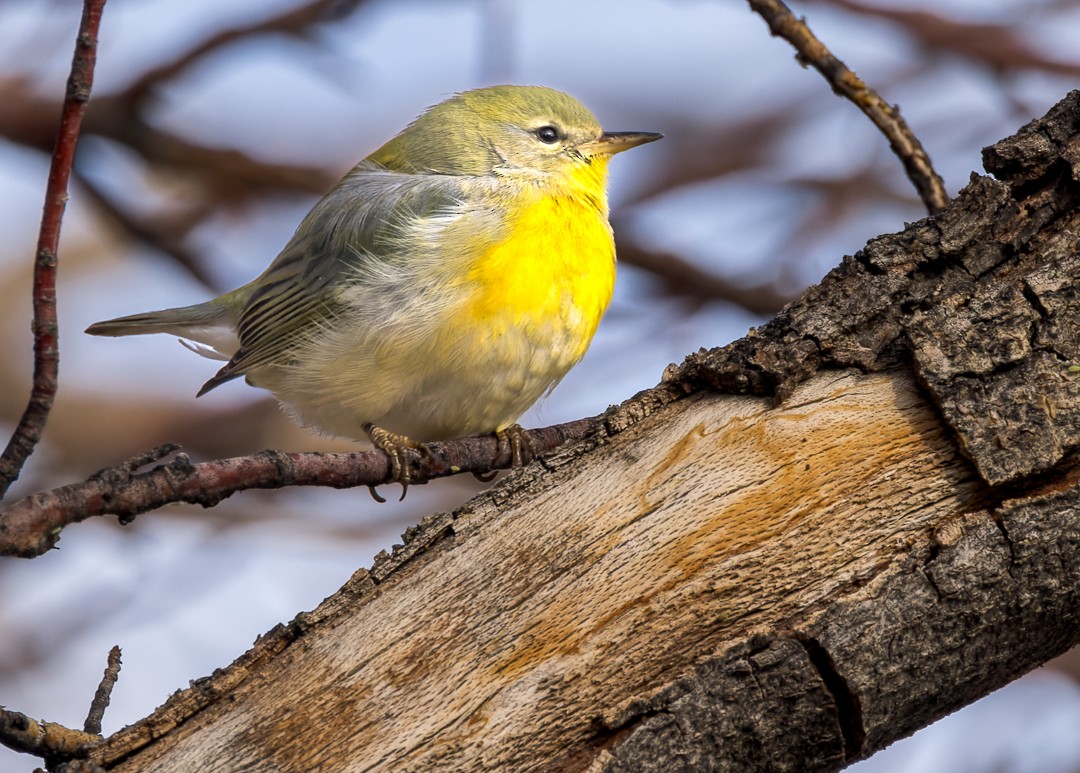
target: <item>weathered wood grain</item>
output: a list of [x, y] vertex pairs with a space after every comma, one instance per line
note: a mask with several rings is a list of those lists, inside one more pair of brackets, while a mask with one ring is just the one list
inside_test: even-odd
[[[801, 625], [907, 557], [915, 544], [928, 550], [933, 530], [969, 509], [982, 486], [908, 376], [898, 374], [867, 376], [833, 372], [815, 377], [777, 409], [761, 398], [702, 396], [675, 403], [615, 436], [597, 452], [550, 463], [551, 473], [535, 470], [446, 519], [439, 544], [399, 568], [347, 609], [300, 636], [280, 653], [145, 753], [133, 757], [116, 770], [196, 770], [200, 760], [215, 759], [226, 769], [320, 770], [454, 770], [523, 769], [545, 760], [558, 767], [583, 768], [616, 741], [654, 695], [670, 688], [695, 664], [733, 646], [742, 647], [743, 679], [766, 691], [764, 652], [779, 643], [758, 649], [741, 642], [754, 633]], [[809, 690], [824, 758], [843, 762], [846, 746], [834, 700], [813, 659], [821, 654], [799, 643], [804, 672], [780, 686], [801, 702]], [[757, 739], [762, 748], [793, 732], [787, 722], [776, 725], [777, 737]]]

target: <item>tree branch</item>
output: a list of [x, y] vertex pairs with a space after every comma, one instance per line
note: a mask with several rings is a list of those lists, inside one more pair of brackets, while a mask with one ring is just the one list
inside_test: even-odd
[[[108, 705], [120, 668], [120, 647], [114, 646], [109, 653], [107, 667], [94, 697], [82, 732], [56, 723], [35, 720], [21, 713], [0, 707], [0, 743], [11, 749], [43, 758], [50, 770], [67, 771], [74, 773], [98, 773], [102, 768], [84, 760], [89, 750], [102, 743], [101, 723], [104, 712]], [[73, 764], [68, 767], [63, 766], [69, 762]]]
[[93, 698], [87, 717], [84, 723], [84, 732], [94, 735], [100, 735], [103, 716], [111, 700], [111, 694], [118, 678], [121, 667], [121, 650], [119, 646], [114, 645], [110, 650], [105, 671]]
[[[92, 180], [76, 169], [74, 173], [78, 182], [106, 217], [113, 219], [117, 225], [135, 239], [168, 256], [203, 286], [218, 293], [223, 292], [222, 288], [216, 287], [215, 282], [194, 252], [187, 247], [182, 239], [171, 233], [165, 223], [138, 217], [113, 200]], [[184, 218], [187, 227], [181, 230], [186, 232], [196, 225], [210, 208], [204, 205], [194, 216]]]
[[[176, 445], [164, 445], [117, 466], [102, 470], [85, 481], [25, 497], [0, 509], [0, 555], [33, 558], [54, 547], [64, 527], [95, 516], [116, 515], [126, 524], [140, 514], [177, 501], [211, 507], [236, 492], [252, 489], [274, 489], [288, 486], [373, 487], [391, 482], [389, 459], [383, 451], [343, 453], [291, 453], [269, 450], [254, 455], [193, 464], [185, 454], [177, 454], [171, 461], [157, 466], [159, 461], [180, 450]], [[468, 472], [481, 474], [511, 467], [511, 451], [492, 435], [428, 444], [428, 455], [410, 457], [411, 483], [418, 484], [440, 477]], [[568, 442], [582, 439], [596, 432], [597, 420], [584, 419], [526, 432], [536, 455], [546, 454]]]
[[700, 303], [720, 300], [735, 303], [752, 313], [766, 315], [775, 313], [787, 303], [794, 299], [794, 295], [786, 295], [768, 284], [747, 287], [741, 286], [722, 277], [698, 267], [691, 261], [674, 253], [651, 251], [635, 240], [617, 236], [617, 252], [620, 263], [634, 266], [647, 272], [662, 284], [666, 291], [673, 295], [681, 296]]
[[82, 119], [91, 92], [96, 54], [98, 30], [105, 0], [85, 0], [84, 7], [49, 175], [43, 214], [34, 266], [33, 297], [34, 375], [29, 402], [0, 459], [0, 498], [18, 476], [41, 436], [56, 393], [59, 361], [58, 342], [59, 334], [56, 313], [56, 277], [60, 228], [68, 196], [67, 187]]
[[929, 52], [958, 55], [985, 66], [1000, 74], [1028, 70], [1074, 78], [1080, 74], [1080, 64], [1056, 59], [1025, 40], [1020, 24], [1021, 15], [1030, 13], [1030, 8], [1016, 7], [1015, 17], [1006, 23], [975, 22], [958, 20], [935, 12], [867, 4], [853, 0], [824, 0], [830, 5], [857, 14], [886, 20], [904, 29]]
[[935, 214], [945, 208], [949, 200], [942, 181], [917, 137], [912, 133], [896, 107], [889, 105], [841, 61], [833, 55], [823, 43], [813, 35], [805, 23], [797, 19], [782, 0], [749, 0], [750, 7], [766, 21], [773, 35], [782, 37], [796, 48], [800, 63], [811, 65], [823, 75], [836, 93], [845, 97], [863, 111], [887, 138], [893, 151], [900, 160], [930, 214]]
[[65, 727], [56, 723], [35, 720], [19, 712], [0, 707], [0, 743], [13, 750], [48, 759], [66, 760], [83, 755], [91, 748], [102, 743], [101, 736]]
[[169, 62], [164, 63], [145, 72], [124, 91], [123, 99], [132, 102], [141, 101], [156, 87], [176, 77], [211, 53], [238, 41], [269, 33], [278, 33], [300, 37], [308, 33], [310, 27], [318, 22], [340, 17], [363, 4], [365, 0], [310, 0], [308, 2], [275, 15], [248, 23], [219, 30]]

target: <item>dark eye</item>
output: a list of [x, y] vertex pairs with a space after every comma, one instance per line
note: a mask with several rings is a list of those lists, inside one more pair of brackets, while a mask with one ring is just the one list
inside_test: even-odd
[[554, 126], [543, 126], [534, 131], [536, 135], [543, 143], [552, 144], [558, 141], [560, 137], [559, 132]]

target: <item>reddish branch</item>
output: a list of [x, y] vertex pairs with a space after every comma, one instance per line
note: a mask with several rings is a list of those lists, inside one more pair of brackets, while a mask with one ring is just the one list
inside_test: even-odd
[[67, 189], [81, 123], [91, 91], [96, 54], [97, 36], [105, 0], [86, 0], [78, 36], [50, 170], [34, 268], [33, 285], [33, 304], [34, 372], [32, 390], [28, 404], [0, 460], [0, 497], [4, 494], [17, 477], [41, 436], [57, 389], [58, 367], [58, 327], [56, 311], [56, 277], [58, 245], [63, 214], [68, 196]]
[[[157, 463], [180, 448], [167, 444], [112, 468], [102, 470], [85, 481], [29, 496], [0, 509], [0, 555], [34, 558], [55, 546], [64, 527], [94, 516], [113, 514], [126, 523], [137, 515], [171, 503], [182, 502], [211, 507], [240, 490], [273, 489], [289, 486], [370, 487], [390, 482], [390, 463], [382, 451], [343, 453], [291, 453], [269, 450], [250, 456], [193, 464], [184, 453], [163, 464]], [[428, 455], [412, 457], [410, 468], [412, 484], [464, 472], [481, 473], [511, 467], [511, 449], [492, 435], [428, 444]], [[581, 439], [594, 433], [599, 424], [595, 419], [585, 419], [527, 432], [534, 454], [545, 454], [571, 440]]]
[[942, 179], [937, 173], [924, 149], [894, 106], [888, 104], [818, 40], [804, 22], [800, 21], [781, 0], [748, 0], [750, 7], [766, 21], [772, 34], [783, 38], [794, 46], [802, 63], [811, 65], [822, 74], [831, 85], [834, 91], [850, 100], [872, 121], [887, 138], [893, 151], [901, 161], [909, 178], [931, 215], [943, 210], [949, 201]]

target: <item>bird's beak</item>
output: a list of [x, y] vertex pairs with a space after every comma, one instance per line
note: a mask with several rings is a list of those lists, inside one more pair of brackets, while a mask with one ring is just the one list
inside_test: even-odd
[[604, 132], [599, 138], [582, 144], [579, 149], [588, 156], [601, 155], [612, 155], [634, 147], [661, 139], [664, 135], [659, 133], [651, 132]]

